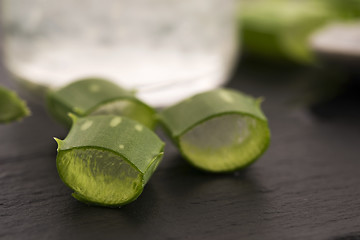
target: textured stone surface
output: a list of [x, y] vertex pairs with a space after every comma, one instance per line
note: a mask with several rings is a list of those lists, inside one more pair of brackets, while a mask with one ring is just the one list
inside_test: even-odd
[[[294, 79], [302, 78], [301, 70], [289, 70], [286, 74], [271, 70], [241, 68], [229, 85], [252, 95], [266, 97], [263, 107], [269, 121], [272, 132], [272, 142], [269, 149], [261, 159], [245, 171], [228, 175], [207, 174], [194, 169], [181, 158], [169, 141], [161, 134], [166, 141], [165, 158], [139, 198], [135, 202], [120, 209], [89, 207], [71, 198], [71, 191], [63, 184], [58, 176], [55, 165], [56, 145], [53, 136], [65, 137], [66, 131], [49, 118], [41, 106], [33, 102], [29, 104], [33, 114], [22, 122], [0, 127], [0, 239], [193, 239], [360, 239], [360, 179], [359, 168], [360, 119], [358, 90], [351, 89], [344, 95], [310, 110], [300, 105], [290, 104], [298, 89], [289, 87]], [[0, 68], [0, 84], [12, 85], [4, 70]]]

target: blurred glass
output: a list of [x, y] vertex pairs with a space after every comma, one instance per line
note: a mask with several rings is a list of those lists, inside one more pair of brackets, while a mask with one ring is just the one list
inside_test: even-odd
[[225, 82], [232, 68], [237, 49], [236, 10], [236, 0], [69, 0], [2, 0], [0, 19], [3, 25], [3, 46], [6, 66], [10, 72], [18, 78], [48, 87], [58, 87], [77, 79], [88, 77], [102, 77], [113, 81], [126, 88], [138, 90], [140, 98], [155, 106], [162, 106], [170, 104], [195, 93], [217, 87]]

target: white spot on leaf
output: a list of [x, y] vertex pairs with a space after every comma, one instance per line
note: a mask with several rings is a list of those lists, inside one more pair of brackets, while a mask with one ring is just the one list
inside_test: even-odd
[[110, 126], [112, 127], [116, 127], [117, 126], [121, 123], [122, 119], [121, 117], [114, 117], [110, 122]]
[[74, 112], [81, 115], [82, 113], [83, 115], [83, 110], [77, 107], [74, 107], [73, 110]]
[[101, 89], [100, 88], [97, 84], [91, 84], [89, 87], [89, 91], [92, 92], [97, 92]]
[[143, 126], [138, 124], [136, 126], [135, 124], [135, 129], [140, 132], [143, 130]]
[[124, 149], [125, 146], [122, 144], [120, 144], [119, 147], [120, 149]]
[[186, 103], [192, 102], [193, 98], [192, 97], [185, 100], [185, 102], [188, 102]]
[[86, 130], [90, 128], [92, 126], [93, 122], [93, 121], [88, 120], [84, 122], [81, 126], [81, 130], [85, 131]]
[[220, 91], [222, 92], [219, 92], [219, 96], [226, 102], [230, 103], [234, 102], [234, 101], [231, 95], [228, 93], [224, 91]]

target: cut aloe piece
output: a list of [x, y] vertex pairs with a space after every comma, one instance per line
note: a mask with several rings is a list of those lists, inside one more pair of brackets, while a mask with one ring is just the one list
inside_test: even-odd
[[90, 204], [109, 206], [120, 206], [134, 201], [141, 193], [145, 185], [148, 181], [160, 162], [163, 155], [164, 143], [149, 129], [143, 125], [128, 118], [112, 115], [104, 116], [89, 116], [82, 118], [77, 118], [73, 115], [74, 122], [68, 136], [63, 140], [55, 139], [58, 144], [57, 167], [61, 180], [74, 191], [73, 196], [80, 201]]
[[70, 128], [71, 120], [68, 116], [68, 113], [73, 113], [79, 116], [112, 114], [125, 116], [138, 121], [146, 126], [153, 129], [156, 123], [155, 110], [150, 107], [135, 97], [133, 92], [126, 90], [111, 82], [100, 79], [84, 79], [72, 83], [58, 90], [49, 92], [47, 99], [47, 104], [49, 110], [55, 118]]
[[328, 5], [339, 15], [340, 19], [345, 20], [355, 20], [360, 18], [360, 0], [320, 0], [322, 1], [326, 4]]
[[218, 89], [196, 95], [164, 110], [160, 115], [160, 120], [175, 143], [176, 143], [184, 157], [193, 165], [204, 170], [214, 172], [228, 172], [243, 168], [256, 160], [268, 147], [270, 136], [267, 120], [260, 108], [261, 99], [255, 99], [249, 96], [233, 90], [225, 89]]
[[308, 39], [311, 33], [315, 30], [336, 17], [336, 13], [328, 5], [321, 1], [314, 1], [306, 0], [302, 1], [286, 0], [259, 0], [257, 1], [249, 0], [243, 2], [239, 16], [239, 20], [241, 23], [241, 28], [242, 38], [245, 50], [254, 56], [270, 59], [274, 59], [282, 61], [290, 61], [307, 64], [316, 62], [310, 50], [308, 43]]
[[18, 97], [16, 93], [12, 91], [0, 86], [0, 123], [8, 123], [10, 122], [19, 120], [29, 115], [30, 113], [29, 109], [27, 107], [25, 102]]

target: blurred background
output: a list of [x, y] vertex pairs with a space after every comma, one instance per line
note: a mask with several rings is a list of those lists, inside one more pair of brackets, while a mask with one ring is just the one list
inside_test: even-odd
[[[271, 68], [275, 71], [292, 72], [299, 77], [293, 77], [293, 87], [297, 89], [293, 100], [298, 104], [313, 106], [329, 101], [342, 94], [349, 94], [348, 89], [359, 89], [360, 55], [360, 1], [356, 0], [256, 0], [245, 0], [240, 3], [238, 18], [242, 48], [242, 63], [253, 67], [264, 68]], [[303, 71], [297, 72], [300, 68]]]
[[290, 68], [303, 68], [312, 72], [311, 76], [305, 77], [298, 86], [304, 101], [319, 101], [337, 94], [359, 72], [360, 44], [360, 0], [213, 0], [185, 1], [167, 0], [109, 0], [101, 1], [91, 0], [65, 1], [45, 0], [1, 0], [0, 22], [2, 26], [1, 46], [4, 65], [10, 74], [31, 89], [41, 92], [49, 88], [60, 87], [72, 81], [87, 77], [102, 77], [113, 81], [124, 87], [137, 90], [139, 97], [154, 106], [160, 107], [174, 103], [190, 95], [218, 87], [229, 81], [239, 67], [248, 64], [285, 71]]
[[180, 1], [176, 0], [107, 0], [103, 1], [91, 0], [65, 1], [47, 0], [2, 0], [3, 45], [5, 63], [10, 72], [18, 78], [27, 80], [45, 87], [59, 87], [72, 81], [87, 77], [99, 77], [109, 79], [124, 87], [137, 90], [140, 98], [155, 106], [161, 106], [173, 103], [187, 96], [219, 86], [227, 79], [237, 53], [236, 0], [223, 1], [219, 0]]

